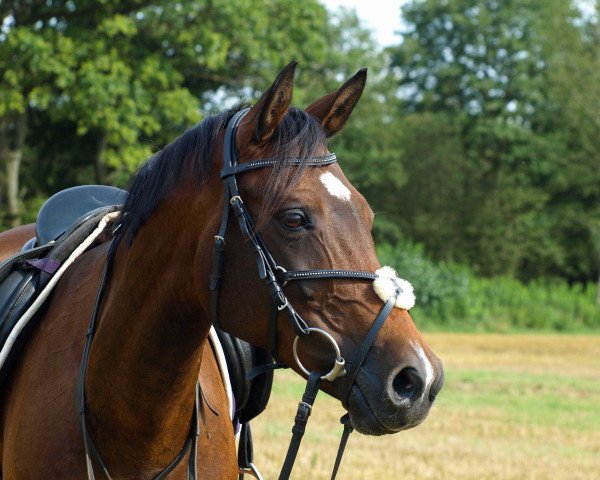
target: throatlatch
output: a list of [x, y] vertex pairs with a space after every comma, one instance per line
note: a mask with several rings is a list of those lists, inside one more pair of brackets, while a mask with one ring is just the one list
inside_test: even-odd
[[[314, 270], [288, 271], [277, 263], [266, 247], [247, 208], [242, 200], [237, 184], [237, 175], [263, 168], [273, 168], [277, 160], [267, 158], [250, 161], [240, 165], [236, 140], [236, 133], [239, 125], [249, 108], [236, 113], [228, 123], [224, 139], [224, 156], [221, 177], [224, 193], [224, 204], [221, 225], [215, 240], [213, 252], [213, 271], [210, 282], [212, 323], [220, 329], [218, 311], [220, 286], [223, 275], [223, 254], [230, 213], [230, 208], [237, 220], [242, 233], [249, 241], [254, 253], [259, 277], [264, 280], [271, 299], [271, 312], [269, 318], [269, 344], [273, 357], [277, 359], [277, 323], [280, 312], [284, 312], [297, 336], [293, 345], [294, 357], [300, 370], [308, 376], [306, 389], [298, 408], [292, 433], [292, 439], [279, 478], [285, 480], [289, 478], [321, 381], [325, 380], [332, 381], [345, 376], [342, 403], [347, 408], [349, 394], [357, 374], [377, 334], [392, 310], [403, 289], [403, 284], [396, 282], [392, 284], [392, 291], [386, 294], [385, 303], [354, 357], [347, 365], [336, 341], [330, 334], [322, 329], [308, 326], [292, 306], [284, 292], [284, 286], [291, 281], [326, 279], [349, 279], [375, 282], [379, 277], [377, 273], [345, 270], [320, 269]], [[336, 358], [332, 369], [326, 373], [307, 370], [298, 356], [297, 347], [299, 338], [308, 336], [312, 333], [323, 335], [334, 347]], [[289, 165], [319, 167], [330, 165], [337, 161], [335, 153], [320, 157], [304, 158], [293, 158], [288, 160]], [[334, 480], [352, 427], [348, 413], [341, 418], [344, 429], [332, 476]], [[240, 466], [240, 479], [246, 473], [261, 478], [251, 461]], [[267, 369], [284, 367], [283, 363], [265, 366], [252, 374], [259, 374]], [[241, 442], [246, 445], [246, 437], [249, 433], [249, 428], [243, 428]], [[246, 467], [248, 463], [253, 467], [252, 471]]]

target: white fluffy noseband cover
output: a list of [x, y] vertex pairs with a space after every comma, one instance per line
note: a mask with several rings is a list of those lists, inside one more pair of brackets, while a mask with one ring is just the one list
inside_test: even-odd
[[404, 309], [411, 309], [415, 304], [415, 297], [412, 284], [406, 280], [399, 278], [393, 268], [388, 266], [384, 266], [375, 272], [379, 276], [373, 283], [375, 291], [380, 298], [385, 302], [391, 297], [398, 293], [395, 304], [395, 306]]

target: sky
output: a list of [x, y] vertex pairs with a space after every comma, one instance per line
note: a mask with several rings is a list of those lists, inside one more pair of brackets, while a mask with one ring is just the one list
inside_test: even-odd
[[363, 21], [366, 26], [374, 31], [375, 39], [379, 42], [381, 46], [387, 46], [399, 43], [399, 36], [394, 34], [395, 31], [399, 30], [401, 25], [400, 18], [400, 7], [408, 1], [406, 0], [320, 0], [328, 9], [333, 11], [342, 6], [356, 10], [359, 18]]
[[[401, 28], [400, 13], [400, 7], [408, 2], [408, 0], [320, 0], [328, 9], [333, 11], [342, 6], [356, 10], [358, 16], [369, 29], [373, 30], [375, 38], [381, 46], [387, 46], [399, 43], [399, 36], [394, 33]], [[594, 0], [576, 0], [576, 4], [586, 15], [592, 15], [594, 11]]]

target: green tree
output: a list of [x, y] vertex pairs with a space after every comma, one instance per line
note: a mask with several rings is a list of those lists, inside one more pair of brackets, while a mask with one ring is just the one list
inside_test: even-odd
[[0, 122], [0, 164], [2, 168], [2, 197], [7, 206], [8, 223], [13, 226], [19, 224], [21, 215], [19, 177], [28, 125], [28, 115], [32, 109], [44, 111], [48, 108], [57, 86], [67, 84], [73, 76], [71, 71], [73, 46], [72, 42], [57, 30], [46, 30], [36, 31], [35, 26], [23, 25], [14, 22], [14, 17], [9, 21], [5, 21], [5, 29], [0, 35]]
[[[142, 1], [68, 2], [31, 0], [0, 3], [0, 17], [4, 22], [0, 43], [0, 69], [3, 73], [0, 97], [0, 155], [5, 165], [17, 150], [19, 160], [25, 156], [25, 172], [28, 197], [47, 194], [72, 182], [93, 182], [125, 184], [129, 176], [144, 159], [210, 110], [224, 97], [246, 98], [264, 87], [265, 80], [294, 57], [306, 66], [306, 78], [336, 66], [327, 65], [331, 37], [328, 12], [315, 0], [304, 2], [260, 0], [242, 2], [187, 0], [174, 4], [166, 1]], [[19, 169], [11, 168], [11, 178], [18, 178]], [[16, 121], [18, 114], [25, 118], [21, 123]]]
[[315, 100], [319, 93], [337, 90], [340, 83], [354, 74], [359, 67], [368, 67], [368, 81], [362, 96], [349, 122], [339, 134], [330, 140], [330, 150], [335, 151], [348, 178], [367, 199], [375, 213], [374, 234], [377, 243], [397, 243], [403, 237], [398, 225], [398, 219], [403, 213], [403, 206], [398, 201], [398, 190], [406, 181], [405, 169], [402, 164], [401, 121], [398, 115], [398, 101], [395, 95], [396, 79], [388, 74], [389, 56], [375, 41], [371, 32], [361, 22], [354, 11], [342, 7], [331, 16], [329, 28], [324, 32], [328, 47], [323, 60], [302, 69], [295, 95], [297, 105], [306, 106]]
[[[600, 178], [597, 155], [581, 162], [582, 146], [572, 134], [577, 123], [585, 120], [574, 110], [572, 120], [563, 115], [571, 93], [559, 81], [562, 59], [570, 56], [585, 64], [585, 33], [579, 13], [570, 3], [559, 0], [450, 0], [443, 2], [426, 0], [409, 2], [402, 11], [408, 27], [394, 53], [394, 65], [403, 77], [400, 83], [404, 112], [410, 119], [405, 134], [413, 136], [405, 155], [410, 156], [409, 181], [403, 192], [411, 214], [403, 218], [403, 225], [412, 237], [424, 243], [437, 258], [467, 262], [485, 275], [516, 274], [525, 279], [546, 275], [559, 275], [575, 281], [592, 279], [597, 266], [594, 256], [591, 230], [595, 215], [590, 205], [597, 199]], [[582, 85], [578, 91], [590, 104], [593, 97], [590, 89]], [[589, 187], [587, 199], [578, 185], [583, 182]], [[438, 136], [427, 127], [428, 123], [439, 132]], [[572, 188], [580, 192], [571, 196]]]

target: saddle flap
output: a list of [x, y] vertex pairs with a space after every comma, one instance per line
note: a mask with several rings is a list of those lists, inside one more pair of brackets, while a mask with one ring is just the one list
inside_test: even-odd
[[[274, 375], [274, 370], [270, 370], [254, 378], [251, 382], [250, 391], [246, 402], [239, 416], [240, 423], [248, 422], [264, 411], [268, 403], [271, 393]], [[251, 368], [273, 363], [273, 358], [270, 352], [261, 348], [250, 346], [254, 354], [254, 363]]]
[[[102, 217], [118, 208], [110, 206], [96, 209], [85, 216], [84, 220], [68, 230], [55, 242], [18, 253], [0, 263], [0, 388], [9, 375], [30, 334], [35, 327], [40, 317], [33, 310], [29, 312], [30, 308], [55, 275], [62, 271], [58, 268], [66, 261], [70, 259], [80, 245], [89, 239], [88, 247], [99, 237], [100, 231], [94, 233]], [[22, 317], [27, 311], [29, 316]], [[47, 298], [49, 291], [43, 299]]]
[[235, 417], [243, 424], [259, 415], [266, 407], [270, 396], [274, 374], [271, 370], [250, 380], [247, 375], [250, 370], [258, 366], [273, 363], [273, 358], [268, 351], [251, 345], [219, 329], [216, 329], [226, 360], [231, 384], [235, 401], [236, 409]]

